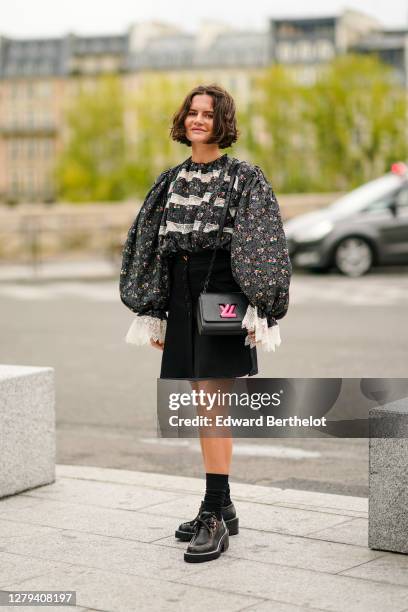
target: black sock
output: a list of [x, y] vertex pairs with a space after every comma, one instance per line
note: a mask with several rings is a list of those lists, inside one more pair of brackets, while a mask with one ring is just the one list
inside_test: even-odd
[[206, 490], [204, 500], [204, 510], [214, 512], [219, 520], [221, 520], [222, 514], [221, 510], [224, 503], [225, 492], [228, 482], [228, 475], [206, 473]]
[[227, 506], [231, 504], [232, 502], [230, 495], [230, 490], [229, 481], [227, 484], [226, 492], [225, 490], [224, 506]]

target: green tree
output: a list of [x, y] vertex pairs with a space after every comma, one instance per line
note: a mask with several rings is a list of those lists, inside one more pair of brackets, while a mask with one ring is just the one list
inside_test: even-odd
[[316, 160], [321, 172], [321, 189], [342, 190], [349, 189], [376, 177], [389, 170], [390, 165], [393, 161], [406, 158], [408, 154], [407, 130], [407, 99], [405, 90], [396, 82], [391, 69], [374, 56], [346, 55], [334, 59], [322, 73], [315, 85], [310, 91], [309, 110], [308, 114], [315, 131], [316, 149]]
[[93, 82], [79, 82], [80, 90], [71, 103], [66, 115], [67, 139], [56, 165], [56, 180], [60, 198], [75, 202], [121, 200], [127, 192], [126, 180], [127, 176], [126, 147], [124, 127], [124, 100], [120, 78], [114, 75], [107, 75]]
[[304, 191], [311, 187], [311, 167], [313, 159], [312, 143], [310, 139], [310, 128], [305, 119], [307, 108], [306, 88], [298, 84], [290, 71], [281, 65], [273, 65], [253, 80], [252, 103], [240, 117], [240, 123], [251, 159], [262, 167], [276, 188], [281, 191]]
[[319, 68], [316, 81], [313, 85], [300, 85], [291, 67], [276, 65], [269, 68], [258, 78], [254, 80], [250, 107], [241, 114], [240, 121], [248, 155], [265, 170], [277, 190], [285, 192], [329, 191], [348, 190], [386, 172], [393, 161], [406, 158], [408, 154], [407, 123], [408, 118], [406, 91], [396, 81], [392, 69], [373, 56], [344, 55]]
[[176, 79], [158, 74], [154, 75], [147, 74], [142, 76], [142, 81], [137, 91], [129, 103], [129, 121], [132, 126], [130, 132], [134, 134], [129, 145], [130, 149], [129, 181], [135, 194], [141, 198], [150, 187], [154, 180], [163, 170], [179, 163], [191, 154], [191, 148], [171, 140], [170, 133], [173, 116], [180, 106], [186, 94], [195, 83], [191, 79], [180, 77]]

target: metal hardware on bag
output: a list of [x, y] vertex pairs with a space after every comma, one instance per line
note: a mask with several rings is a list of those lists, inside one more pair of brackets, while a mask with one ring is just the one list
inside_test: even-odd
[[[197, 324], [200, 335], [214, 335], [247, 334], [246, 328], [242, 328], [242, 321], [245, 315], [248, 303], [246, 296], [241, 292], [231, 292], [229, 293], [206, 293], [199, 296], [197, 308]], [[220, 304], [236, 305], [235, 313], [237, 317], [220, 317]]]
[[220, 308], [220, 317], [225, 318], [236, 318], [237, 316], [235, 312], [235, 310], [236, 304], [219, 304]]

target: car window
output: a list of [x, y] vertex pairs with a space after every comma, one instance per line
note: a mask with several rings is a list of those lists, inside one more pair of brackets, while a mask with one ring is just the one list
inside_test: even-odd
[[408, 188], [406, 188], [400, 191], [397, 199], [398, 207], [408, 207]]
[[364, 208], [363, 208], [362, 212], [366, 213], [377, 212], [389, 209], [391, 203], [396, 200], [396, 194], [395, 192], [391, 194], [371, 203]]
[[355, 213], [361, 211], [372, 203], [380, 201], [384, 198], [396, 193], [401, 186], [401, 177], [391, 173], [369, 182], [357, 188], [343, 196], [330, 205], [328, 209], [332, 211], [341, 211], [344, 213]]

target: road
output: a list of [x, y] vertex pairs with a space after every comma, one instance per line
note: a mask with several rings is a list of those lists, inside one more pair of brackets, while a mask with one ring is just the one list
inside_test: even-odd
[[[156, 436], [156, 378], [159, 374], [161, 352], [151, 347], [137, 347], [125, 344], [124, 337], [134, 315], [120, 303], [116, 281], [63, 281], [31, 283], [0, 282], [1, 332], [0, 363], [55, 367], [56, 378], [57, 416], [57, 461], [61, 463], [82, 464], [195, 476], [203, 475], [198, 444], [193, 440], [158, 440]], [[258, 352], [260, 377], [407, 377], [408, 311], [408, 274], [406, 269], [379, 270], [361, 279], [349, 279], [336, 275], [295, 274], [292, 281], [291, 304], [288, 314], [280, 323], [282, 344], [275, 353]], [[294, 439], [256, 440], [236, 440], [231, 481], [237, 481], [356, 495], [367, 495], [368, 442], [360, 439]]]

